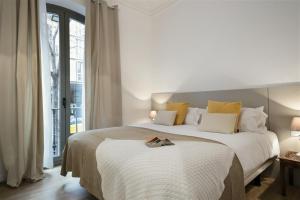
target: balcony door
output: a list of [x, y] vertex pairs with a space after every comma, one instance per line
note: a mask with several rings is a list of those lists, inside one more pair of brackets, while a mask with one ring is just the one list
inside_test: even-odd
[[72, 134], [79, 132], [84, 131], [84, 59], [84, 37], [85, 31], [84, 16], [68, 9], [50, 4], [47, 4], [47, 18], [50, 60], [51, 96], [51, 103], [53, 127], [53, 131], [52, 135], [53, 141], [53, 150], [54, 164], [59, 165], [61, 161], [62, 151], [68, 137]]

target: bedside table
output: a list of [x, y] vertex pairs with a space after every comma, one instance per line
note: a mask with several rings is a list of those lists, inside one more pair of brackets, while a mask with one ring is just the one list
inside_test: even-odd
[[289, 184], [292, 185], [294, 184], [294, 168], [300, 168], [300, 157], [296, 156], [297, 152], [289, 151], [283, 156], [281, 156], [279, 157], [280, 161], [280, 174], [282, 195], [286, 196], [286, 188], [285, 173], [285, 169], [288, 168], [289, 170]]

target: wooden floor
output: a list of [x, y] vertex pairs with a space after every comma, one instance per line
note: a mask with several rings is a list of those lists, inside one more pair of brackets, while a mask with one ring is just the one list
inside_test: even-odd
[[[86, 190], [79, 185], [79, 179], [70, 177], [63, 177], [59, 175], [59, 167], [51, 170], [47, 170], [45, 173], [45, 177], [43, 180], [33, 184], [27, 183], [22, 184], [22, 186], [17, 189], [13, 189], [6, 186], [4, 184], [0, 185], [0, 200], [97, 200], [95, 198], [86, 192]], [[259, 187], [250, 185], [246, 187], [247, 197], [248, 200], [256, 199], [269, 200], [300, 200], [300, 188], [294, 187], [289, 186], [287, 191], [289, 196], [285, 197], [280, 195], [280, 189], [278, 181], [270, 178], [263, 178], [262, 186]]]

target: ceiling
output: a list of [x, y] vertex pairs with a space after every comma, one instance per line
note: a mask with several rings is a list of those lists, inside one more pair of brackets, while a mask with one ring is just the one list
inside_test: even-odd
[[178, 0], [118, 0], [118, 3], [135, 9], [149, 15], [153, 15], [158, 13], [164, 9], [168, 7]]

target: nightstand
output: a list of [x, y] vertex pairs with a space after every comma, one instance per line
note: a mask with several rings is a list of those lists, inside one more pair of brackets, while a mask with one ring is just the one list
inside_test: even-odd
[[289, 180], [289, 184], [292, 185], [294, 184], [294, 168], [300, 168], [300, 157], [296, 156], [297, 152], [289, 151], [283, 156], [281, 156], [279, 157], [280, 161], [280, 173], [281, 185], [282, 195], [286, 196], [286, 186], [285, 173], [285, 169], [288, 168], [289, 170], [289, 174], [288, 178]]

